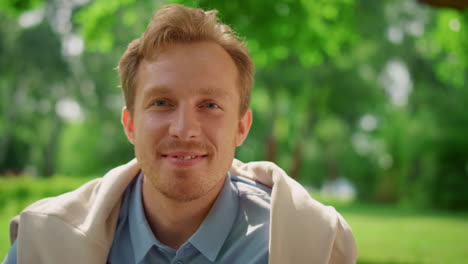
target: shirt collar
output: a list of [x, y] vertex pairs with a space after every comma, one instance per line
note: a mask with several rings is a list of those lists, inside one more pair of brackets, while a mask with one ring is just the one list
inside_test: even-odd
[[[231, 230], [238, 212], [239, 200], [235, 187], [231, 182], [231, 176], [228, 172], [223, 186], [219, 194], [210, 211], [196, 232], [189, 238], [188, 242], [207, 258], [211, 261], [214, 262]], [[150, 249], [155, 245], [164, 250], [174, 252], [175, 250], [161, 243], [154, 235], [145, 217], [142, 201], [142, 186], [143, 174], [141, 171], [130, 193], [129, 223], [130, 235], [136, 264], [143, 260]]]
[[238, 213], [239, 203], [239, 198], [236, 192], [236, 189], [232, 183], [230, 174], [228, 173], [225, 179], [224, 185], [210, 211], [199, 228], [191, 238], [189, 238], [189, 242], [211, 261], [214, 262], [224, 243], [230, 232]]

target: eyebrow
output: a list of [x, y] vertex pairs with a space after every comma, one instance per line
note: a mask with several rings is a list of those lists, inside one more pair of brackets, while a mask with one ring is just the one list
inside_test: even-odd
[[168, 88], [163, 86], [155, 86], [157, 87], [152, 87], [148, 89], [145, 89], [145, 91], [143, 95], [145, 98], [152, 95], [157, 94], [170, 94], [171, 92], [172, 91]]
[[[195, 90], [195, 92], [203, 95], [214, 96], [225, 97], [229, 97], [229, 92], [228, 94], [225, 90], [219, 89], [217, 89], [213, 87], [202, 87], [204, 88], [199, 88]], [[174, 92], [169, 88], [165, 86], [157, 86], [146, 90], [144, 94], [143, 93], [144, 98], [146, 98], [155, 95], [168, 95]]]
[[212, 87], [206, 87], [198, 89], [197, 88], [197, 92], [204, 95], [218, 96], [223, 97], [227, 97], [230, 95], [224, 90], [220, 89], [216, 89]]

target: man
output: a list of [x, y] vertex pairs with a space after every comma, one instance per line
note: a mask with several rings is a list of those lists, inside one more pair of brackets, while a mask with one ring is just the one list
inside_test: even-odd
[[227, 26], [219, 22], [214, 11], [207, 12], [178, 5], [166, 5], [157, 10], [143, 36], [131, 42], [121, 59], [118, 67], [126, 104], [122, 112], [122, 123], [129, 141], [134, 145], [136, 160], [112, 170], [103, 177], [92, 181], [72, 192], [60, 196], [39, 201], [27, 208], [11, 221], [11, 237], [14, 243], [4, 263], [263, 263], [354, 263], [356, 258], [355, 242], [349, 227], [344, 220], [333, 208], [324, 206], [312, 199], [303, 188], [271, 162], [244, 163], [234, 159], [235, 148], [241, 145], [248, 134], [252, 121], [252, 111], [248, 108], [253, 78], [253, 64], [245, 46]]

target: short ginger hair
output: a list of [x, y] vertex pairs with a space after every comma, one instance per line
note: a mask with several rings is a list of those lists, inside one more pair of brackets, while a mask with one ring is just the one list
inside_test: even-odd
[[165, 5], [155, 11], [147, 28], [141, 37], [131, 41], [119, 62], [118, 71], [127, 109], [133, 114], [136, 86], [136, 82], [139, 65], [144, 58], [152, 58], [152, 55], [164, 46], [174, 43], [191, 43], [201, 41], [213, 41], [222, 47], [230, 56], [233, 60], [237, 68], [239, 76], [238, 81], [240, 100], [240, 115], [243, 115], [247, 110], [249, 106], [253, 82], [254, 68], [252, 60], [246, 47], [246, 44], [228, 25], [221, 23], [216, 15], [217, 10], [205, 11], [199, 8], [191, 8], [175, 4]]

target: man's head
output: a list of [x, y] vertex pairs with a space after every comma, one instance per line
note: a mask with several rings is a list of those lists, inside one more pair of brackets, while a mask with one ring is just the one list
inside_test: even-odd
[[124, 94], [127, 109], [133, 112], [134, 100], [136, 92], [136, 82], [139, 66], [142, 60], [156, 56], [164, 47], [169, 46], [175, 43], [190, 43], [202, 41], [213, 41], [222, 47], [230, 56], [236, 65], [239, 73], [238, 86], [240, 94], [240, 115], [244, 114], [249, 107], [254, 69], [253, 63], [245, 45], [233, 31], [227, 25], [220, 23], [216, 15], [217, 11], [205, 11], [174, 4], [163, 6], [155, 12], [144, 34], [139, 38], [132, 41], [124, 54], [121, 58], [118, 68], [121, 84]]
[[236, 146], [240, 145], [246, 137], [251, 126], [252, 116], [248, 106], [252, 81], [253, 68], [251, 60], [244, 46], [226, 25], [218, 23], [214, 11], [206, 12], [177, 5], [163, 6], [156, 12], [142, 38], [131, 43], [120, 61], [119, 70], [127, 105], [122, 114], [122, 122], [128, 137], [135, 147], [135, 154], [146, 178], [158, 192], [168, 198], [180, 201], [188, 201], [201, 198], [220, 189], [233, 160]]

